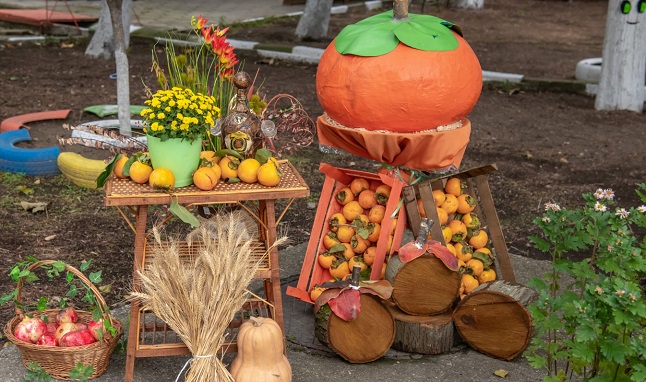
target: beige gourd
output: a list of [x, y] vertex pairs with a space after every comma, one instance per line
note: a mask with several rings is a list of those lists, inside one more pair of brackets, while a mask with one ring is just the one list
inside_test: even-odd
[[290, 363], [284, 353], [284, 343], [282, 331], [278, 324], [272, 318], [251, 317], [239, 327], [237, 342], [238, 348], [237, 356], [231, 365], [230, 372], [236, 382], [261, 382], [265, 381], [280, 382], [292, 382], [292, 372]]

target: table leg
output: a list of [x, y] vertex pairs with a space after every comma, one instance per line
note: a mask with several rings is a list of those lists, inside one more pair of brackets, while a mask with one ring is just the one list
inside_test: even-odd
[[[147, 212], [148, 206], [142, 205], [136, 207], [136, 224], [135, 231], [134, 254], [133, 281], [133, 290], [138, 291], [140, 286], [138, 280], [137, 273], [143, 265], [146, 236], [146, 228]], [[132, 300], [130, 310], [130, 318], [127, 341], [127, 351], [125, 375], [125, 382], [132, 382], [134, 377], [134, 373], [135, 355], [139, 338], [139, 310], [141, 306], [136, 302]]]
[[[269, 258], [271, 270], [271, 278], [264, 281], [265, 295], [269, 302], [274, 305], [274, 319], [278, 324], [284, 334], [284, 321], [280, 280], [280, 270], [278, 256], [278, 249], [274, 246], [269, 252]], [[271, 246], [277, 241], [277, 232], [274, 200], [260, 201], [260, 215], [265, 222], [267, 229], [266, 235], [267, 245]]]

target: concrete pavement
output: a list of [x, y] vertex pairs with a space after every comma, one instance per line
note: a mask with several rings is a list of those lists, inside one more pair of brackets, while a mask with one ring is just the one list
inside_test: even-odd
[[[522, 356], [512, 361], [502, 361], [484, 355], [462, 344], [454, 347], [450, 352], [440, 355], [421, 355], [390, 350], [383, 359], [367, 364], [350, 364], [319, 343], [314, 336], [314, 318], [312, 306], [284, 294], [287, 285], [296, 285], [307, 243], [302, 243], [281, 251], [280, 262], [287, 347], [287, 356], [292, 366], [294, 382], [310, 382], [331, 379], [335, 380], [420, 382], [424, 381], [453, 382], [496, 382], [502, 380], [494, 372], [501, 369], [509, 372], [505, 380], [511, 382], [542, 381], [543, 372], [533, 369]], [[138, 358], [135, 363], [135, 381], [173, 382], [189, 357]], [[20, 382], [24, 380], [25, 373], [20, 354], [15, 346], [11, 345], [0, 351], [0, 382]], [[548, 268], [548, 262], [532, 260], [512, 254], [511, 259], [517, 281], [525, 285], [531, 277], [544, 273]], [[105, 374], [94, 380], [100, 382], [112, 382], [123, 381], [125, 368], [125, 354], [113, 354], [109, 367]], [[128, 305], [112, 309], [122, 322], [127, 322]], [[224, 360], [230, 362], [233, 355], [228, 355]]]

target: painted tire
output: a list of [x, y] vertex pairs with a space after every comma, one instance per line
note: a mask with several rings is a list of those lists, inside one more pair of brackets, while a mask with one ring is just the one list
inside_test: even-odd
[[64, 152], [59, 155], [57, 160], [59, 169], [65, 177], [77, 185], [88, 188], [96, 188], [96, 180], [106, 167], [106, 163], [101, 160], [88, 159], [79, 154], [72, 152]]
[[53, 146], [48, 148], [36, 149], [26, 149], [13, 146], [19, 142], [32, 140], [28, 130], [23, 129], [19, 129], [0, 133], [0, 171], [15, 173], [22, 173], [33, 176], [42, 176], [55, 175], [60, 174], [57, 163], [57, 158], [60, 153], [59, 147]]
[[575, 78], [580, 81], [588, 83], [599, 83], [601, 72], [602, 58], [590, 58], [579, 61], [576, 66], [575, 73]]

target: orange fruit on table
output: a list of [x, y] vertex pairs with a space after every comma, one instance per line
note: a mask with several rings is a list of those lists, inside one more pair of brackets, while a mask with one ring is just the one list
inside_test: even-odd
[[345, 187], [341, 189], [336, 193], [335, 198], [341, 205], [345, 205], [354, 200], [356, 198], [355, 197], [352, 191], [349, 187]]
[[135, 182], [141, 184], [147, 183], [151, 174], [153, 170], [152, 167], [138, 161], [132, 163], [130, 170], [130, 178]]
[[208, 191], [214, 189], [219, 179], [219, 175], [210, 167], [200, 167], [194, 172], [193, 177], [193, 182], [195, 186], [202, 190]]
[[376, 190], [375, 191], [375, 196], [377, 199], [379, 204], [385, 205], [386, 204], [391, 193], [391, 187], [385, 184], [381, 184], [383, 185], [378, 186]]
[[210, 150], [204, 150], [206, 151], [201, 151], [200, 156], [201, 159], [206, 159], [206, 160], [211, 162], [215, 165], [216, 164], [218, 164], [221, 159], [220, 157], [216, 156], [215, 157], [215, 152]]
[[444, 242], [448, 244], [450, 243], [453, 236], [453, 234], [452, 229], [448, 226], [443, 226], [442, 228], [442, 232], [444, 240]]
[[359, 201], [352, 201], [343, 206], [342, 212], [347, 221], [352, 221], [359, 215], [363, 214], [364, 212], [363, 208], [361, 206], [358, 202]]
[[456, 258], [466, 263], [467, 262], [472, 259], [473, 255], [473, 249], [467, 244], [463, 242], [458, 242], [454, 244], [454, 247], [456, 251]]
[[275, 161], [270, 160], [260, 166], [257, 173], [258, 181], [261, 184], [268, 187], [273, 187], [277, 186], [280, 182], [282, 175], [279, 170], [278, 165]]
[[115, 163], [113, 170], [113, 172], [117, 178], [125, 179], [127, 176], [123, 174], [123, 169], [125, 164], [128, 160], [129, 159], [126, 155], [122, 155]]
[[394, 235], [395, 232], [397, 228], [398, 218], [393, 218], [391, 221], [390, 234], [391, 236]]
[[465, 187], [465, 186], [461, 179], [457, 178], [458, 177], [454, 177], [448, 179], [445, 185], [445, 189], [444, 190], [445, 194], [449, 194], [454, 196], [457, 197], [462, 194], [462, 192]]
[[253, 158], [247, 158], [241, 162], [238, 166], [238, 178], [242, 181], [246, 183], [255, 183], [258, 181], [258, 177], [257, 173], [261, 165], [260, 162]]
[[217, 165], [220, 167], [221, 175], [221, 179], [237, 178], [238, 176], [237, 169], [240, 162], [237, 158], [232, 157], [228, 156], [223, 156]]
[[370, 221], [367, 215], [363, 214], [358, 214], [352, 222], [353, 225], [355, 225], [355, 227], [364, 227], [368, 226], [369, 223], [370, 225]]
[[456, 212], [462, 214], [466, 214], [472, 212], [475, 208], [477, 202], [475, 198], [468, 194], [462, 194], [457, 197], [458, 205]]
[[154, 188], [164, 189], [169, 190], [175, 187], [175, 177], [173, 173], [170, 169], [166, 168], [156, 168], [150, 173], [149, 180], [149, 185]]
[[461, 221], [465, 224], [467, 228], [476, 228], [476, 229], [480, 227], [480, 219], [473, 213], [467, 213], [462, 216]]
[[354, 256], [356, 255], [350, 243], [341, 243], [345, 248], [345, 249], [342, 253], [343, 257], [347, 260], [348, 260]]
[[362, 208], [368, 210], [378, 204], [378, 202], [375, 196], [375, 192], [368, 189], [364, 189], [358, 196], [358, 199], [357, 199]]
[[370, 185], [369, 181], [363, 178], [356, 178], [354, 179], [353, 179], [349, 186], [352, 192], [355, 196], [359, 195], [362, 191], [370, 189]]

